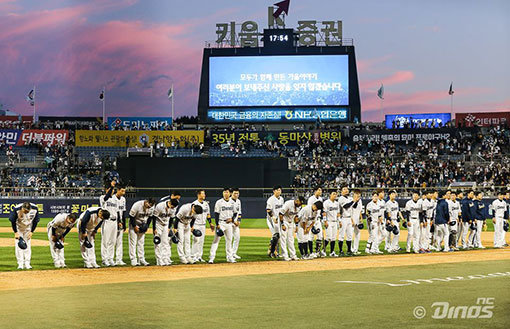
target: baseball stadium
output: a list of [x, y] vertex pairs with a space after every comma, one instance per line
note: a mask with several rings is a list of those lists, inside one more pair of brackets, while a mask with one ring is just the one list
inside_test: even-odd
[[448, 0], [442, 2], [295, 0], [238, 3], [231, 1], [93, 0], [81, 3], [74, 1], [0, 0], [0, 229], [0, 328], [342, 328], [508, 328], [510, 324], [510, 139], [510, 3], [504, 0], [474, 1]]

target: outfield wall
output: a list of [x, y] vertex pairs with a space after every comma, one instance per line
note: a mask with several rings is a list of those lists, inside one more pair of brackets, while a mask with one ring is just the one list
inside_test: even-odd
[[[71, 199], [55, 198], [40, 198], [36, 199], [30, 198], [2, 198], [0, 201], [0, 218], [7, 218], [15, 205], [27, 201], [35, 203], [39, 207], [40, 217], [52, 217], [61, 212], [81, 213], [90, 207], [99, 205], [98, 198], [75, 198]], [[241, 197], [242, 205], [242, 218], [265, 218], [265, 213], [266, 199], [258, 197]], [[135, 198], [126, 198], [128, 210], [134, 202], [140, 200]], [[194, 198], [181, 198], [181, 204], [194, 201]], [[408, 199], [399, 199], [398, 201], [401, 207], [404, 207]], [[216, 198], [209, 198], [212, 212]], [[484, 199], [484, 203], [488, 206], [494, 199]], [[371, 200], [365, 198], [362, 203], [365, 205]]]

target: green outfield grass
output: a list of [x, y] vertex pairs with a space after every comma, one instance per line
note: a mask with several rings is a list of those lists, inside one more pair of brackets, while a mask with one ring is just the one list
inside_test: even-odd
[[[344, 328], [366, 327], [371, 328], [508, 328], [510, 299], [510, 276], [503, 277], [414, 284], [401, 287], [371, 284], [338, 283], [334, 281], [373, 281], [395, 283], [405, 280], [456, 277], [510, 271], [510, 264], [506, 261], [480, 262], [398, 267], [394, 268], [372, 268], [352, 270], [339, 270], [285, 274], [237, 276], [173, 281], [97, 285], [78, 287], [31, 289], [12, 291], [0, 291], [0, 308], [2, 312], [1, 328], [196, 328]], [[448, 302], [450, 306], [476, 305], [477, 298], [494, 298], [493, 316], [489, 319], [431, 319], [434, 309], [430, 306], [436, 302]], [[427, 313], [424, 319], [416, 319], [412, 311], [419, 306], [423, 306]]]

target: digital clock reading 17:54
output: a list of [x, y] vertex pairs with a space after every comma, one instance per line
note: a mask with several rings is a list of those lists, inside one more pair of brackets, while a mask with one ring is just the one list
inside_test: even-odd
[[282, 48], [290, 48], [294, 47], [294, 33], [293, 29], [264, 29], [264, 48], [271, 48], [275, 49]]

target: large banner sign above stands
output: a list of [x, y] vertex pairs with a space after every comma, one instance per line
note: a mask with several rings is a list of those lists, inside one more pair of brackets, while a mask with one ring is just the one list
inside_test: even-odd
[[204, 131], [185, 130], [171, 131], [113, 131], [104, 131], [76, 130], [76, 146], [91, 146], [114, 147], [142, 147], [146, 142], [149, 146], [154, 143], [164, 143], [164, 145], [168, 147], [172, 145], [172, 142], [177, 143], [181, 146], [185, 146], [185, 142], [194, 143], [203, 143], [204, 139]]
[[13, 145], [22, 146], [31, 144], [33, 142], [37, 144], [49, 145], [50, 146], [60, 144], [58, 145], [63, 145], [67, 141], [69, 137], [69, 132], [66, 130], [47, 130], [28, 129], [24, 130], [0, 130], [0, 140], [4, 140], [7, 145]]
[[350, 131], [350, 140], [352, 143], [363, 142], [392, 142], [403, 143], [413, 141], [432, 141], [449, 140], [456, 136], [456, 130], [451, 128], [439, 128], [421, 129], [401, 129], [379, 130], [368, 130]]
[[0, 130], [0, 141], [2, 141], [7, 145], [16, 145], [21, 134], [22, 130], [17, 130], [3, 129], [5, 130]]
[[259, 121], [266, 122], [304, 122], [327, 121], [341, 121], [345, 122], [349, 121], [349, 110], [345, 108], [290, 108], [286, 109], [270, 108], [258, 108], [244, 109], [233, 108], [229, 109], [213, 109], [209, 110], [208, 114], [210, 122], [255, 122]]
[[153, 130], [151, 129], [160, 130], [163, 128], [172, 124], [172, 118], [168, 117], [108, 117], [108, 127], [112, 130], [127, 128], [145, 130]]
[[285, 146], [295, 146], [302, 142], [309, 141], [319, 142], [320, 141], [341, 141], [341, 131], [212, 131], [211, 134], [212, 142], [215, 144], [224, 144], [229, 141], [234, 143], [243, 142], [245, 143], [250, 142], [269, 141], [276, 142], [280, 145]]

